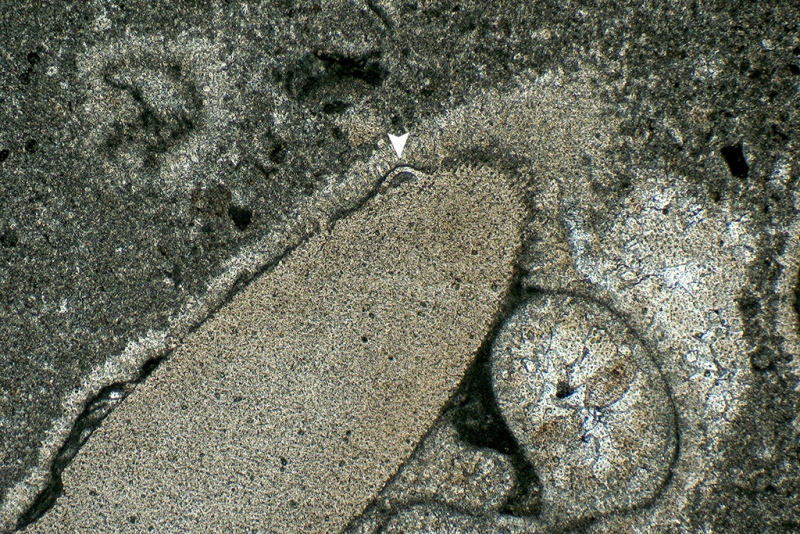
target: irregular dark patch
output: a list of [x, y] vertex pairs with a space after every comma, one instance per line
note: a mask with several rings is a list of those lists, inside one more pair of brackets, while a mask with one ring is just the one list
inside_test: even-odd
[[324, 104], [322, 109], [323, 113], [328, 114], [338, 114], [343, 112], [347, 110], [352, 105], [349, 103], [344, 101], [338, 100], [333, 100]]
[[244, 231], [250, 223], [252, 218], [252, 212], [247, 209], [231, 205], [228, 209], [228, 215], [240, 231]]
[[0, 163], [4, 162], [9, 156], [10, 154], [10, 150], [8, 149], [4, 149], [0, 150]]
[[349, 78], [355, 78], [373, 86], [380, 85], [386, 77], [388, 73], [379, 61], [380, 56], [380, 52], [374, 52], [358, 57], [351, 57], [337, 52], [319, 51], [315, 51], [313, 55], [324, 63], [332, 76], [337, 76]]
[[285, 145], [282, 141], [278, 139], [273, 142], [272, 146], [269, 151], [268, 156], [269, 161], [277, 165], [281, 164], [285, 161], [286, 155]]
[[326, 97], [341, 101], [344, 94], [344, 88], [355, 82], [374, 88], [380, 85], [388, 75], [388, 71], [381, 65], [379, 52], [373, 52], [361, 56], [353, 57], [336, 52], [318, 50], [303, 56], [284, 72], [276, 71], [274, 75], [275, 79], [283, 82], [286, 91], [295, 98], [303, 101], [313, 98]]
[[[134, 104], [138, 111], [135, 117], [121, 117], [116, 121], [105, 143], [106, 148], [113, 152], [120, 147], [131, 144], [143, 147], [152, 161], [154, 155], [164, 153], [179, 143], [198, 127], [202, 105], [202, 99], [193, 81], [182, 74], [183, 70], [179, 64], [159, 61], [151, 58], [143, 58], [132, 65], [124, 62], [109, 66], [103, 76], [103, 81], [111, 88], [125, 94]], [[175, 101], [168, 105], [160, 101], [158, 95], [148, 94], [145, 80], [159, 77], [171, 86]]]
[[18, 238], [17, 233], [13, 230], [10, 230], [0, 233], [0, 246], [7, 248], [12, 248], [17, 246], [18, 242]]
[[365, 0], [368, 7], [381, 21], [386, 28], [392, 29], [393, 25], [391, 20], [387, 13], [378, 5], [372, 0]]
[[571, 395], [573, 391], [569, 384], [566, 380], [562, 380], [557, 383], [555, 396], [559, 399], [563, 399]]

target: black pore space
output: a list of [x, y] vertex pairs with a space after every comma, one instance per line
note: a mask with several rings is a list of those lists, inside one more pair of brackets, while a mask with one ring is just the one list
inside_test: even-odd
[[33, 153], [35, 153], [37, 149], [37, 141], [33, 139], [29, 140], [25, 143], [25, 148], [26, 152]]
[[573, 391], [570, 387], [569, 383], [565, 380], [562, 380], [557, 383], [556, 388], [556, 397], [559, 399], [563, 399], [567, 397], [573, 393]]
[[351, 106], [351, 104], [347, 102], [339, 100], [333, 100], [333, 101], [325, 103], [322, 108], [323, 113], [328, 114], [338, 114], [343, 112]]
[[5, 248], [9, 248], [16, 247], [18, 243], [18, 238], [16, 232], [11, 230], [9, 231], [0, 233], [0, 246]]
[[6, 149], [2, 149], [1, 151], [0, 149], [0, 163], [4, 161], [8, 158], [10, 154], [10, 150]]
[[789, 64], [788, 68], [793, 75], [800, 75], [800, 66], [799, 66], [795, 64]]
[[34, 51], [27, 53], [27, 60], [31, 65], [35, 65], [39, 63], [40, 61], [40, 57], [38, 53]]
[[722, 147], [721, 154], [727, 164], [732, 175], [739, 178], [745, 179], [748, 175], [749, 167], [744, 157], [742, 144], [741, 142], [737, 145]]
[[252, 218], [252, 211], [232, 205], [228, 209], [229, 216], [236, 226], [240, 231], [244, 231], [250, 223]]
[[518, 451], [518, 446], [513, 436], [507, 426], [496, 404], [489, 374], [487, 362], [477, 362], [469, 370], [454, 399], [452, 417], [453, 423], [461, 439], [468, 443], [480, 448], [491, 448], [506, 454], [512, 454]]

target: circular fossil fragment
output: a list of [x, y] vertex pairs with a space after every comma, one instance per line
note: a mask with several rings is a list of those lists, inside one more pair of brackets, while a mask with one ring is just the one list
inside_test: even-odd
[[537, 294], [526, 301], [510, 316], [494, 340], [491, 356], [493, 388], [501, 411], [524, 453], [537, 469], [541, 486], [541, 519], [547, 524], [569, 524], [644, 504], [654, 497], [666, 479], [675, 454], [676, 434], [672, 402], [658, 370], [643, 345], [626, 325], [609, 310], [590, 300], [562, 294]]

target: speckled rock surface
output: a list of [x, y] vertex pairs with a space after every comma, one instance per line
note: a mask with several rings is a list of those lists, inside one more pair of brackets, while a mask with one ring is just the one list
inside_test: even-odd
[[[396, 161], [385, 134], [411, 132], [403, 160], [431, 175], [464, 167], [500, 172], [524, 193], [529, 213], [513, 287], [465, 378], [420, 446], [351, 528], [530, 532], [549, 528], [545, 496], [548, 478], [495, 396], [490, 349], [509, 318], [536, 294], [559, 293], [601, 304], [635, 333], [661, 377], [675, 410], [677, 453], [664, 484], [646, 503], [574, 524], [573, 531], [712, 532], [797, 531], [800, 527], [800, 357], [800, 230], [798, 184], [800, 173], [800, 12], [790, 2], [673, 3], [413, 1], [371, 0], [364, 2], [162, 2], [157, 6], [103, 0], [83, 5], [4, 2], [0, 14], [0, 356], [0, 473], [1, 529], [11, 529], [24, 509], [32, 519], [58, 495], [58, 475], [105, 415], [148, 375], [148, 359], [165, 357], [206, 317], [291, 248], [364, 203]], [[492, 469], [459, 475], [419, 452], [424, 450], [511, 467], [502, 477]]]

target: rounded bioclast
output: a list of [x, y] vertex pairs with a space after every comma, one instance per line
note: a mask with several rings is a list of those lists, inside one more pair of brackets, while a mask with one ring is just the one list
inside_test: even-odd
[[491, 369], [493, 388], [500, 410], [526, 458], [535, 467], [541, 486], [541, 519], [548, 524], [575, 524], [590, 518], [642, 505], [654, 497], [665, 482], [675, 454], [676, 434], [673, 407], [665, 383], [643, 344], [626, 324], [612, 312], [591, 300], [558, 293], [534, 295], [520, 305], [500, 329], [491, 349]]

